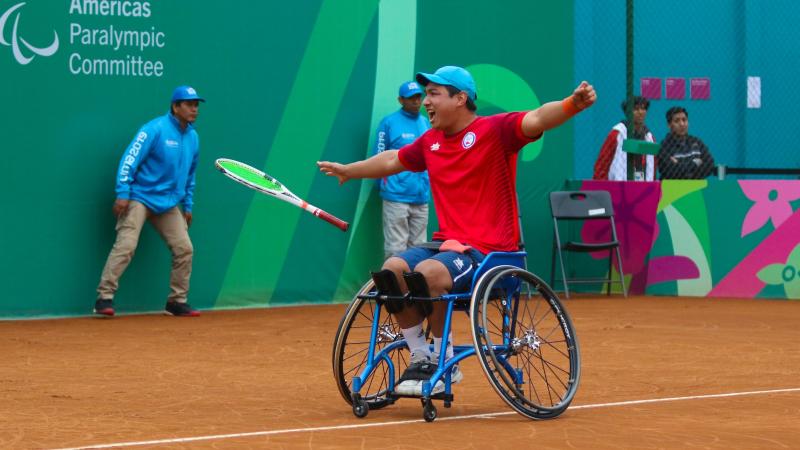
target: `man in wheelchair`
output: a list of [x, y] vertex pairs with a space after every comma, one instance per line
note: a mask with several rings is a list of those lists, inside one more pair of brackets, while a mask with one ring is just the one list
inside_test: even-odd
[[[368, 159], [348, 164], [324, 161], [318, 162], [321, 173], [338, 178], [340, 185], [350, 179], [379, 178], [408, 170], [419, 172], [428, 170], [439, 227], [432, 239], [440, 244], [412, 248], [385, 261], [381, 271], [373, 276], [379, 289], [390, 295], [401, 295], [410, 291], [413, 297], [436, 297], [449, 293], [469, 292], [474, 269], [490, 251], [517, 251], [520, 235], [515, 187], [517, 153], [527, 144], [539, 139], [545, 131], [557, 127], [596, 101], [596, 94], [592, 86], [584, 81], [565, 100], [546, 103], [535, 110], [483, 116], [476, 115], [476, 85], [470, 73], [461, 67], [444, 66], [432, 74], [418, 73], [415, 79], [425, 87], [426, 96], [423, 103], [433, 127], [412, 143], [398, 150], [387, 150]], [[434, 349], [440, 350], [447, 306], [441, 302], [417, 302], [413, 304], [389, 301], [386, 306], [395, 317], [411, 352], [411, 362], [394, 390], [399, 394], [420, 396], [423, 380], [428, 380], [437, 368], [438, 355], [432, 354], [421, 327], [426, 316], [434, 338]], [[451, 382], [456, 383], [463, 377], [455, 365], [451, 375]], [[441, 392], [444, 384], [440, 381], [433, 389], [433, 393]], [[453, 356], [451, 343], [445, 352], [448, 359]]]

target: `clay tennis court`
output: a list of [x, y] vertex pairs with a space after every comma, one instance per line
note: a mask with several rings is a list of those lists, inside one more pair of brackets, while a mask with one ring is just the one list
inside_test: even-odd
[[[0, 424], [0, 449], [56, 448], [238, 448], [408, 448], [431, 449], [508, 448], [800, 448], [800, 302], [789, 301], [647, 297], [622, 298], [584, 297], [566, 301], [581, 343], [582, 380], [572, 406], [555, 421], [531, 421], [515, 413], [494, 394], [474, 357], [461, 365], [466, 379], [454, 388], [455, 400], [450, 410], [439, 406], [439, 419], [425, 424], [419, 400], [406, 399], [358, 420], [339, 395], [331, 371], [331, 343], [345, 305], [302, 306], [270, 309], [208, 312], [196, 320], [149, 315], [7, 322], [0, 323]], [[458, 314], [456, 341], [469, 341], [466, 316]]]

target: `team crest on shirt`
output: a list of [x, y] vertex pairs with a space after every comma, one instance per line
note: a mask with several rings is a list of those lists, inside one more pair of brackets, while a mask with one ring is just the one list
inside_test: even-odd
[[438, 151], [440, 146], [441, 145], [437, 142], [430, 146], [430, 150], [433, 151]]
[[464, 149], [468, 149], [473, 146], [476, 140], [476, 135], [472, 132], [470, 131], [463, 137], [462, 142], [462, 146]]

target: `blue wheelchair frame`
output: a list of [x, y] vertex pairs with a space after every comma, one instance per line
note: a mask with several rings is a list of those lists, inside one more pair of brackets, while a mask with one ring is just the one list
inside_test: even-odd
[[[375, 291], [365, 295], [359, 295], [360, 298], [378, 299], [382, 301], [397, 300], [444, 301], [447, 305], [438, 364], [438, 368], [429, 380], [423, 382], [421, 399], [425, 400], [434, 399], [444, 399], [444, 407], [449, 407], [453, 398], [451, 390], [451, 369], [462, 360], [477, 354], [474, 345], [453, 345], [454, 356], [446, 361], [446, 351], [451, 329], [453, 310], [469, 311], [469, 302], [465, 306], [464, 300], [471, 300], [477, 285], [482, 276], [495, 267], [510, 266], [525, 270], [526, 252], [492, 252], [479, 264], [473, 276], [470, 291], [464, 293], [446, 294], [439, 297], [413, 297], [409, 295], [401, 297], [383, 295]], [[359, 400], [364, 381], [368, 379], [374, 370], [383, 362], [388, 365], [388, 388], [393, 399], [404, 397], [415, 397], [394, 393], [395, 383], [395, 368], [390, 355], [396, 349], [407, 346], [405, 340], [396, 341], [384, 347], [379, 353], [375, 354], [376, 341], [378, 337], [381, 308], [380, 304], [375, 308], [368, 352], [367, 362], [360, 375], [355, 376], [352, 383], [352, 392], [354, 404]], [[502, 344], [492, 346], [495, 354], [502, 353], [510, 347], [512, 336], [505, 334]], [[501, 363], [518, 383], [522, 383], [522, 375], [501, 357]], [[433, 387], [444, 377], [444, 392], [431, 396]], [[516, 319], [516, 314], [510, 314], [511, 320]], [[508, 286], [514, 288], [512, 292], [516, 293], [517, 286]], [[514, 329], [514, 324], [510, 323], [510, 329]], [[516, 301], [512, 307], [516, 309]], [[504, 320], [510, 320], [507, 315]]]

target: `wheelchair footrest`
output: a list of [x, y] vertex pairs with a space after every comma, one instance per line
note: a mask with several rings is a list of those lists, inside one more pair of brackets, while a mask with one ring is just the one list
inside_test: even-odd
[[[454, 400], [454, 394], [447, 394], [442, 392], [430, 396], [430, 399], [435, 400], [441, 400], [449, 403]], [[393, 399], [404, 398], [412, 398], [423, 399], [422, 395], [407, 395], [403, 394], [391, 393], [389, 397]]]

